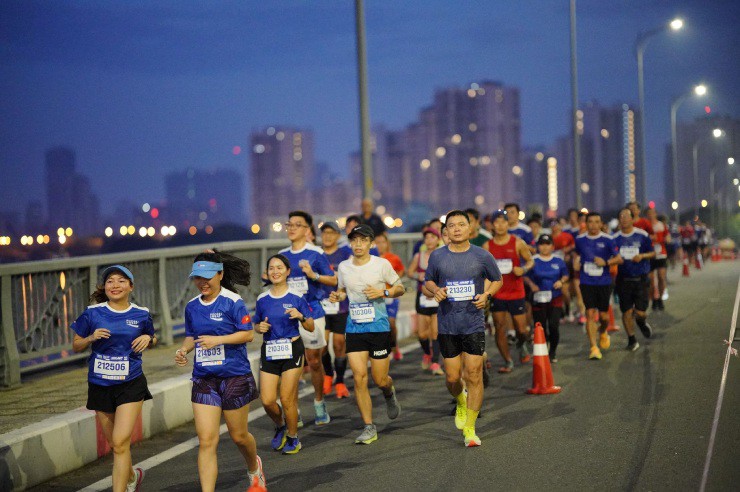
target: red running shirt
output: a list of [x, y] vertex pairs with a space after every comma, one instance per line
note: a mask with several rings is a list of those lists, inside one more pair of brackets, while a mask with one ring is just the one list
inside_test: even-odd
[[494, 256], [498, 267], [502, 275], [503, 285], [501, 289], [497, 292], [494, 298], [504, 300], [517, 300], [525, 297], [524, 283], [522, 277], [516, 276], [513, 272], [513, 268], [521, 265], [521, 261], [516, 249], [517, 236], [510, 234], [510, 239], [505, 245], [497, 245], [492, 238], [487, 244], [489, 252]]

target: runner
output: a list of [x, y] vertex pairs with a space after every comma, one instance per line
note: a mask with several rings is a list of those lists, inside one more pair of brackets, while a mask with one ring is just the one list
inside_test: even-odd
[[[326, 314], [326, 333], [327, 347], [323, 347], [322, 362], [325, 373], [323, 388], [324, 395], [330, 395], [335, 384], [336, 397], [340, 399], [349, 397], [350, 393], [344, 381], [347, 364], [345, 336], [345, 332], [348, 314], [348, 302], [334, 303], [330, 302], [328, 296], [335, 288], [325, 284], [323, 288], [326, 296], [321, 302]], [[352, 254], [348, 249], [338, 247], [338, 241], [340, 237], [340, 230], [338, 224], [332, 221], [323, 222], [321, 227], [322, 243], [322, 248], [332, 270], [336, 272], [340, 263], [346, 259], [351, 258]], [[328, 342], [331, 334], [332, 344], [334, 354], [334, 367], [328, 349]]]
[[480, 214], [478, 210], [474, 208], [467, 208], [465, 211], [470, 221], [471, 231], [470, 243], [482, 247], [493, 237], [490, 233], [481, 227], [480, 222]]
[[549, 235], [551, 231], [543, 230], [542, 223], [540, 219], [533, 215], [527, 222], [527, 226], [531, 229], [534, 244], [536, 245], [540, 235], [545, 234]]
[[553, 254], [553, 237], [544, 233], [537, 241], [539, 254], [534, 256], [534, 266], [524, 279], [529, 285], [533, 293], [533, 315], [535, 323], [540, 323], [545, 331], [549, 345], [549, 357], [551, 362], [557, 363], [557, 349], [559, 342], [559, 326], [563, 308], [562, 288], [567, 283], [569, 276], [568, 270], [564, 260]]
[[329, 296], [332, 303], [350, 299], [350, 316], [347, 322], [346, 337], [347, 351], [355, 385], [355, 395], [358, 407], [365, 426], [362, 433], [354, 441], [358, 444], [369, 444], [377, 440], [377, 429], [372, 418], [372, 403], [368, 388], [368, 359], [373, 381], [382, 391], [386, 401], [388, 418], [393, 419], [398, 417], [401, 410], [389, 371], [391, 343], [390, 330], [384, 298], [395, 298], [403, 295], [405, 289], [390, 263], [386, 260], [369, 254], [370, 247], [374, 239], [374, 232], [368, 225], [362, 224], [354, 228], [348, 236], [353, 249], [353, 258], [346, 260], [338, 266], [338, 289]]
[[[470, 226], [467, 214], [459, 209], [447, 213], [446, 224], [451, 243], [447, 246], [436, 250], [431, 256], [427, 269], [425, 287], [435, 294], [435, 298], [440, 304], [439, 312], [441, 353], [444, 358], [447, 389], [456, 400], [455, 426], [463, 432], [465, 447], [481, 446], [481, 439], [476, 435], [475, 424], [483, 403], [483, 355], [485, 351], [485, 329], [484, 325], [485, 309], [489, 298], [502, 287], [501, 275], [491, 254], [482, 248], [469, 244]], [[463, 391], [463, 379], [467, 391]]]
[[327, 345], [325, 334], [325, 314], [321, 301], [327, 297], [323, 285], [336, 286], [336, 277], [331, 269], [322, 249], [306, 242], [306, 232], [313, 224], [312, 216], [304, 211], [294, 211], [289, 213], [285, 226], [291, 246], [278, 252], [290, 259], [290, 274], [287, 281], [290, 288], [304, 296], [312, 311], [314, 322], [314, 332], [309, 332], [299, 327], [305, 348], [306, 360], [309, 366], [315, 393], [314, 408], [316, 425], [326, 425], [331, 420], [326, 407], [323, 390], [325, 376], [321, 358], [322, 349]]
[[650, 237], [652, 237], [654, 233], [652, 228], [652, 224], [650, 220], [641, 216], [641, 212], [642, 210], [640, 204], [635, 201], [631, 201], [626, 206], [632, 213], [635, 218], [633, 222], [634, 222], [634, 227], [641, 229], [647, 232]]
[[78, 353], [93, 347], [88, 363], [88, 396], [86, 408], [95, 411], [97, 420], [108, 444], [113, 452], [112, 486], [114, 492], [139, 491], [145, 472], [140, 468], [133, 469], [130, 448], [132, 434], [140, 415], [144, 400], [152, 399], [142, 367], [142, 351], [156, 344], [153, 322], [148, 310], [131, 303], [130, 296], [134, 287], [134, 277], [130, 270], [120, 264], [105, 268], [102, 275], [102, 281], [90, 298], [91, 305], [83, 312], [71, 326], [74, 333], [73, 350]]
[[681, 243], [684, 253], [689, 260], [689, 264], [694, 264], [696, 255], [697, 239], [694, 229], [690, 221], [687, 220], [684, 226], [680, 228]]
[[581, 272], [580, 279], [580, 287], [586, 311], [586, 330], [590, 345], [589, 359], [598, 360], [602, 358], [602, 354], [597, 345], [597, 326], [600, 322], [598, 329], [600, 335], [599, 342], [600, 347], [605, 350], [610, 347], [610, 337], [606, 331], [609, 323], [609, 307], [612, 288], [612, 279], [608, 267], [619, 263], [621, 259], [618, 254], [613, 239], [601, 231], [602, 222], [601, 215], [596, 212], [591, 212], [587, 214], [587, 232], [579, 235], [576, 239], [574, 266], [576, 270]]
[[487, 249], [495, 258], [498, 269], [502, 276], [502, 286], [493, 297], [492, 304], [493, 319], [496, 332], [496, 342], [500, 353], [504, 360], [504, 366], [498, 369], [500, 373], [508, 373], [512, 372], [514, 365], [510, 352], [506, 336], [505, 328], [507, 319], [507, 313], [511, 315], [517, 338], [517, 346], [520, 352], [520, 360], [522, 364], [529, 362], [531, 358], [527, 344], [529, 340], [529, 334], [527, 330], [524, 283], [522, 277], [533, 267], [534, 263], [529, 249], [523, 240], [509, 232], [510, 221], [507, 221], [508, 212], [498, 211], [493, 213], [493, 227], [494, 237], [487, 244]]
[[187, 354], [195, 349], [191, 397], [195, 426], [199, 441], [198, 468], [201, 490], [208, 492], [215, 491], [218, 472], [217, 452], [222, 414], [226, 423], [232, 440], [246, 461], [250, 484], [256, 476], [264, 488], [265, 482], [261, 459], [257, 454], [255, 438], [248, 430], [249, 403], [259, 397], [247, 354], [246, 344], [254, 339], [252, 323], [244, 302], [236, 291], [235, 284], [249, 285], [249, 263], [226, 253], [200, 253], [195, 259], [190, 276], [200, 294], [187, 303], [185, 310], [185, 338], [181, 347], [175, 351], [175, 363], [182, 367], [188, 363]]
[[[380, 256], [390, 262], [395, 272], [402, 278], [405, 274], [405, 268], [400, 257], [391, 252], [391, 242], [387, 232], [384, 232], [375, 237], [375, 243]], [[394, 360], [402, 360], [403, 357], [397, 344], [397, 332], [396, 319], [400, 304], [400, 299], [396, 298], [386, 298], [385, 300], [391, 332], [391, 338]]]
[[[433, 218], [423, 226], [422, 230], [428, 228], [434, 229], [441, 232], [442, 228], [442, 221], [438, 218]], [[420, 251], [426, 248], [424, 244], [423, 238], [415, 243], [413, 248], [411, 257]], [[440, 246], [444, 245], [440, 239]], [[372, 249], [371, 252], [372, 255]]]
[[[305, 349], [300, 335], [299, 324], [307, 331], [312, 332], [314, 327], [311, 310], [302, 295], [289, 289], [287, 279], [290, 272], [290, 262], [284, 255], [278, 254], [269, 258], [267, 264], [268, 277], [273, 287], [258, 296], [255, 309], [254, 326], [255, 331], [263, 335], [260, 363], [260, 397], [265, 411], [275, 424], [276, 428], [272, 443], [272, 449], [287, 454], [297, 454], [302, 446], [298, 438], [298, 390], [299, 380], [303, 372]], [[281, 407], [277, 402], [279, 385]]]
[[647, 213], [647, 217], [650, 221], [654, 232], [653, 241], [655, 256], [651, 261], [649, 298], [652, 299], [652, 310], [664, 310], [664, 306], [662, 298], [665, 292], [667, 280], [667, 258], [668, 244], [671, 239], [670, 232], [667, 225], [658, 218], [657, 213], [654, 209], [649, 209]]
[[618, 297], [624, 326], [629, 339], [627, 350], [636, 351], [640, 346], [634, 335], [635, 320], [645, 338], [651, 338], [652, 329], [646, 320], [650, 294], [649, 295], [650, 282], [648, 276], [650, 269], [650, 260], [656, 256], [652, 241], [644, 229], [633, 227], [633, 211], [626, 207], [619, 211], [620, 231], [615, 234], [614, 242], [619, 252], [620, 259], [615, 291]]
[[438, 248], [441, 235], [436, 229], [427, 227], [422, 231], [424, 244], [420, 251], [414, 255], [408, 270], [409, 277], [416, 278], [418, 285], [416, 300], [417, 326], [417, 336], [423, 352], [421, 367], [424, 371], [428, 369], [435, 375], [445, 375], [439, 363], [440, 347], [438, 336], [437, 314], [438, 303], [435, 299], [428, 297], [422, 292], [428, 260], [432, 252]]
[[[535, 252], [534, 245], [534, 239], [531, 228], [519, 220], [520, 209], [518, 203], [507, 203], [504, 207], [505, 217], [508, 222], [508, 232], [522, 239], [530, 250], [531, 252]], [[493, 220], [495, 224], [496, 214], [496, 213], [494, 213]], [[495, 225], [494, 226], [494, 237], [495, 235]]]
[[567, 214], [567, 224], [563, 227], [563, 231], [571, 234], [574, 238], [584, 232], [582, 228], [581, 221], [581, 214], [576, 208], [569, 208]]

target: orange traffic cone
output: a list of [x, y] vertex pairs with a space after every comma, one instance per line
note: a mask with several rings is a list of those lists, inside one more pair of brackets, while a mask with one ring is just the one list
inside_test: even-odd
[[682, 276], [686, 277], [690, 277], [689, 268], [689, 261], [688, 256], [684, 254], [683, 263], [683, 267]]
[[711, 260], [713, 262], [717, 262], [721, 261], [721, 255], [718, 247], [713, 245], [712, 249]]
[[259, 483], [259, 478], [255, 477], [253, 480], [252, 484], [250, 486], [247, 490], [247, 492], [267, 492], [267, 491], [266, 487], [262, 487]]
[[608, 312], [609, 314], [609, 323], [607, 328], [607, 332], [615, 332], [620, 330], [620, 326], [616, 325], [614, 312], [613, 307], [610, 303]]
[[534, 333], [533, 368], [533, 387], [526, 392], [529, 394], [554, 394], [561, 392], [561, 387], [555, 386], [551, 368], [544, 330], [541, 324], [537, 322]]

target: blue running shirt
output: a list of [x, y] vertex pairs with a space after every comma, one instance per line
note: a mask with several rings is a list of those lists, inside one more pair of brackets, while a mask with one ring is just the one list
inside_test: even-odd
[[477, 309], [472, 301], [475, 296], [484, 293], [485, 280], [494, 281], [500, 281], [502, 277], [493, 257], [489, 252], [477, 246], [471, 244], [468, 250], [464, 252], [451, 252], [448, 247], [441, 247], [434, 250], [430, 256], [426, 271], [425, 280], [432, 281], [439, 287], [447, 287], [447, 298], [440, 303], [438, 310], [438, 318], [439, 334], [464, 335], [484, 331], [485, 309]]
[[534, 239], [533, 234], [530, 227], [520, 221], [515, 227], [509, 228], [508, 232], [520, 238], [529, 246], [534, 245]]
[[327, 291], [323, 288], [323, 284], [307, 278], [300, 267], [299, 263], [303, 260], [309, 261], [312, 270], [320, 275], [335, 276], [325, 255], [320, 247], [307, 243], [302, 249], [295, 251], [289, 247], [282, 250], [279, 253], [287, 257], [290, 263], [291, 272], [288, 278], [288, 285], [290, 289], [304, 296], [312, 311], [312, 317], [316, 319], [324, 317], [325, 313], [321, 303], [322, 300], [328, 297]]
[[[347, 300], [338, 303], [338, 306], [328, 302], [328, 297], [330, 293], [336, 290], [336, 286], [323, 285], [326, 297], [322, 302], [326, 314], [331, 315], [341, 313], [347, 313], [349, 308], [349, 301]], [[351, 249], [340, 247], [334, 253], [330, 254], [323, 252], [328, 261], [332, 271], [337, 272], [339, 264], [353, 256]]]
[[617, 232], [614, 236], [614, 241], [620, 255], [622, 256], [624, 263], [619, 266], [618, 275], [622, 277], [637, 277], [649, 274], [650, 270], [650, 259], [644, 259], [637, 263], [632, 261], [632, 258], [638, 254], [650, 253], [654, 251], [652, 243], [647, 232], [638, 228], [634, 228], [632, 233], [627, 235], [621, 232]]
[[94, 341], [91, 345], [92, 352], [88, 364], [88, 382], [103, 386], [112, 386], [133, 380], [142, 375], [142, 354], [134, 352], [131, 345], [134, 340], [143, 334], [154, 336], [154, 329], [152, 319], [147, 308], [140, 307], [131, 303], [128, 309], [121, 311], [113, 310], [107, 302], [90, 306], [82, 313], [72, 325], [71, 329], [79, 336], [85, 338], [91, 335], [97, 328], [107, 328], [110, 332], [110, 338]]
[[611, 285], [612, 281], [609, 270], [609, 266], [598, 267], [594, 262], [594, 257], [599, 257], [606, 261], [617, 255], [617, 248], [612, 237], [600, 231], [600, 233], [594, 236], [590, 236], [586, 233], [578, 235], [575, 240], [576, 246], [575, 250], [581, 258], [580, 283], [584, 285]]
[[283, 339], [290, 339], [300, 335], [299, 328], [299, 321], [296, 319], [292, 319], [284, 312], [288, 309], [295, 308], [306, 318], [311, 318], [313, 315], [309, 306], [305, 299], [299, 294], [289, 289], [286, 293], [279, 297], [274, 297], [270, 291], [266, 291], [259, 295], [256, 304], [255, 314], [253, 322], [258, 323], [264, 321], [267, 317], [267, 322], [272, 326], [267, 333], [263, 334], [263, 341]]
[[[221, 336], [230, 335], [239, 331], [247, 331], [253, 328], [245, 303], [238, 294], [222, 287], [216, 299], [208, 303], [204, 302], [200, 295], [194, 298], [185, 307], [185, 336], [196, 339], [203, 335]], [[244, 375], [252, 372], [247, 354], [246, 344], [230, 344], [222, 345], [208, 349], [202, 349], [196, 345], [194, 362], [193, 377], [200, 378], [211, 376], [224, 378]]]
[[[530, 279], [537, 285], [541, 292], [551, 292], [552, 299], [562, 296], [562, 289], [554, 289], [553, 284], [569, 274], [567, 266], [564, 260], [553, 255], [546, 259], [538, 255], [533, 255], [534, 266], [527, 274]], [[544, 294], [539, 296], [535, 293], [535, 302], [551, 302], [544, 300]], [[541, 301], [537, 298], [543, 296]]]
[[387, 284], [394, 285], [401, 280], [388, 260], [372, 255], [367, 263], [359, 266], [354, 264], [352, 258], [340, 263], [338, 271], [338, 287], [346, 290], [349, 306], [349, 315], [347, 320], [346, 333], [357, 333], [390, 332], [390, 327], [386, 306], [385, 297], [369, 300], [362, 291], [368, 287], [384, 290]]

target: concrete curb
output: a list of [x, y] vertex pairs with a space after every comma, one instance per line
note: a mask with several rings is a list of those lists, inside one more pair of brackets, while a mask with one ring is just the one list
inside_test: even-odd
[[[10, 432], [0, 435], [0, 490], [23, 490], [74, 470], [96, 460], [109, 452], [107, 445], [101, 445], [94, 411], [81, 407], [74, 410]], [[191, 404], [183, 404], [189, 402], [191, 389], [190, 374], [185, 374], [148, 385], [154, 399], [144, 402], [141, 417], [140, 433], [135, 432], [132, 441], [138, 442], [192, 421], [193, 417]], [[411, 335], [415, 327], [415, 312], [405, 311], [397, 313], [398, 338], [403, 339]], [[255, 376], [258, 379], [259, 351], [251, 350], [249, 357]]]

